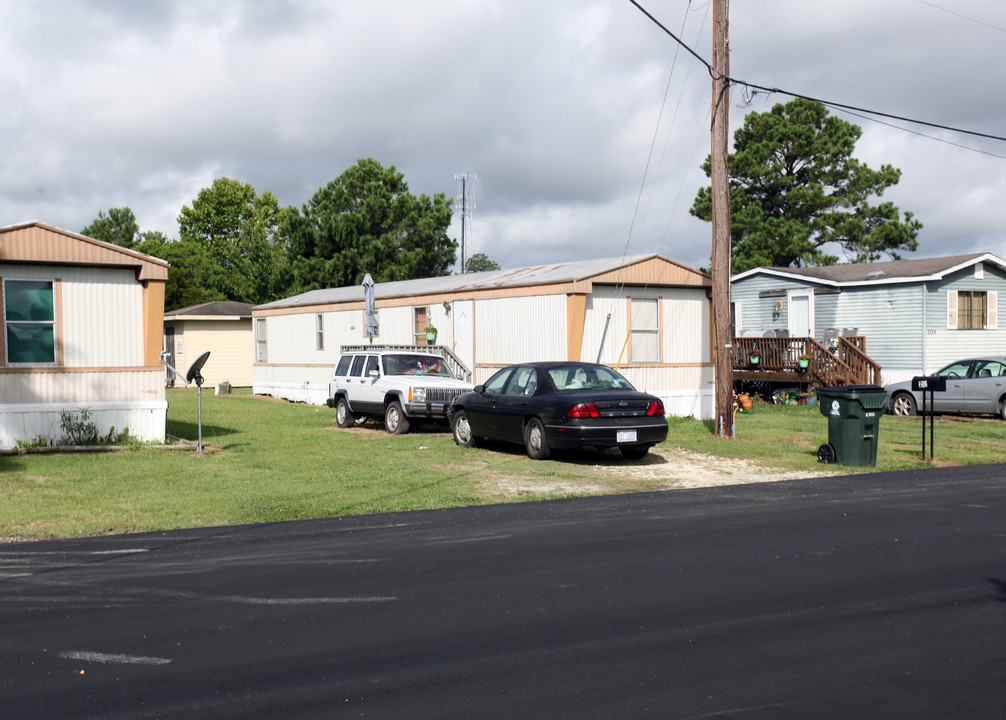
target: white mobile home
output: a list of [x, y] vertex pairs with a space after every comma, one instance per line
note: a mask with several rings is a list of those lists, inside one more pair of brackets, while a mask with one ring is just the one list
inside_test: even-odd
[[[713, 375], [709, 276], [657, 255], [615, 258], [376, 284], [374, 295], [380, 330], [371, 342], [383, 345], [437, 345], [455, 356], [476, 385], [507, 364], [538, 360], [594, 360], [617, 368], [638, 388], [660, 396], [670, 414], [708, 418], [713, 416]], [[342, 347], [368, 344], [363, 286], [315, 290], [253, 309], [255, 341], [254, 392], [320, 405], [326, 401], [328, 379]], [[426, 327], [437, 327], [436, 340], [427, 341]]]
[[42, 438], [53, 442], [62, 439], [61, 410], [79, 414], [86, 407], [99, 431], [106, 433], [114, 426], [144, 440], [164, 440], [166, 413], [163, 367], [159, 363], [167, 266], [165, 261], [35, 222], [0, 228], [0, 289], [2, 293], [4, 330], [0, 339], [0, 447], [7, 449]]

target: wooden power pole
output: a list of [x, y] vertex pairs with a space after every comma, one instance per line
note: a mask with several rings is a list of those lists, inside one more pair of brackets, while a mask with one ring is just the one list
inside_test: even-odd
[[713, 0], [713, 58], [711, 156], [711, 188], [713, 241], [712, 256], [712, 278], [715, 384], [716, 435], [727, 438], [734, 438], [732, 338], [730, 310], [730, 281], [731, 259], [730, 209], [727, 160], [728, 154], [729, 72], [728, 17], [729, 0]]

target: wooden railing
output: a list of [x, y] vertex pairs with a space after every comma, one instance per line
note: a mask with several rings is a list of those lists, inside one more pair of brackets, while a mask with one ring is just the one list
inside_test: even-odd
[[822, 386], [830, 386], [852, 384], [878, 384], [880, 379], [880, 366], [865, 353], [865, 337], [840, 337], [835, 352], [811, 338], [791, 337], [753, 337], [733, 338], [732, 360], [735, 371], [746, 371], [761, 379], [784, 381], [788, 379], [798, 382]]

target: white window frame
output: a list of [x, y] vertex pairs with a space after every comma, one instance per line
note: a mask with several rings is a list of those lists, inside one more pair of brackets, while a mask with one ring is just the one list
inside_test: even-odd
[[259, 363], [266, 363], [268, 356], [267, 352], [268, 348], [267, 341], [267, 329], [266, 318], [256, 318], [255, 332], [256, 352], [255, 361]]
[[324, 336], [324, 314], [318, 313], [316, 316], [315, 330], [316, 334], [316, 351], [322, 351], [325, 349]]
[[[662, 356], [661, 319], [661, 297], [629, 297], [629, 363], [660, 364]], [[636, 311], [652, 307], [652, 326], [645, 324], [649, 314]]]

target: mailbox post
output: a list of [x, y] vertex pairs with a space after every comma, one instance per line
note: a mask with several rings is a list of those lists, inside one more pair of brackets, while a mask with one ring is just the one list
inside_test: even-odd
[[917, 376], [912, 378], [912, 391], [922, 392], [922, 402], [921, 411], [923, 420], [922, 431], [922, 459], [926, 460], [926, 436], [927, 394], [929, 400], [928, 411], [930, 430], [930, 459], [933, 459], [934, 447], [934, 392], [946, 392], [946, 378], [939, 376]]

